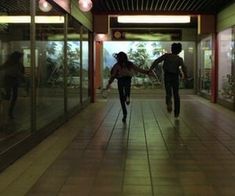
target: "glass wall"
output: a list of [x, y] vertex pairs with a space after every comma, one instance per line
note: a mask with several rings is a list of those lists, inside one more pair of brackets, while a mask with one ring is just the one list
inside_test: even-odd
[[[21, 145], [21, 142], [27, 142], [23, 149], [18, 149], [21, 155], [27, 148], [28, 143], [31, 148], [30, 139], [24, 140], [26, 138], [33, 136], [33, 142], [39, 142], [55, 128], [66, 120], [69, 114], [73, 114], [78, 110], [80, 105], [85, 105], [84, 101], [88, 99], [88, 85], [89, 81], [88, 72], [89, 63], [88, 35], [89, 31], [84, 27], [75, 19], [58, 6], [40, 3], [47, 3], [46, 1], [32, 0], [33, 1], [21, 0], [16, 4], [14, 0], [1, 1], [0, 12], [1, 12], [0, 21], [0, 159], [3, 152], [7, 154], [7, 150], [14, 146]], [[31, 17], [34, 14], [34, 8], [36, 12], [34, 21]], [[9, 159], [16, 160], [11, 154]], [[83, 63], [83, 70], [81, 67], [81, 58]]]
[[82, 69], [82, 92], [83, 92], [82, 96], [82, 100], [83, 102], [87, 100], [88, 100], [89, 94], [88, 89], [89, 91], [89, 77], [88, 73], [89, 63], [89, 46], [88, 41], [89, 37], [88, 30], [84, 28], [83, 27], [82, 36]]
[[218, 45], [219, 43], [218, 50], [218, 97], [219, 99], [224, 101], [233, 105], [234, 101], [234, 64], [233, 66], [234, 60], [234, 45], [233, 30], [234, 29], [230, 28], [223, 31], [218, 34]]
[[80, 105], [81, 101], [81, 81], [82, 83], [81, 76], [81, 64], [80, 60], [81, 52], [80, 48], [81, 36], [80, 38], [81, 25], [71, 16], [69, 16], [68, 21], [68, 33], [67, 38], [68, 36], [67, 51], [67, 58], [68, 62], [67, 75], [67, 82], [68, 102], [68, 110], [76, 106]]
[[[2, 145], [10, 138], [16, 136], [20, 138], [24, 137], [28, 135], [31, 127], [30, 115], [31, 109], [31, 70], [28, 51], [30, 47], [30, 24], [27, 20], [27, 18], [17, 16], [15, 10], [11, 8], [10, 4], [5, 1], [5, 3], [1, 1], [0, 12], [1, 12], [0, 21], [0, 154], [6, 146]], [[24, 6], [21, 6], [21, 12], [30, 17], [30, 2], [26, 0]], [[15, 22], [17, 17], [22, 22]]]
[[212, 38], [211, 36], [201, 40], [200, 44], [199, 42], [198, 54], [198, 58], [199, 84], [199, 90], [202, 94], [203, 93], [210, 95], [211, 93], [211, 83], [212, 77], [211, 73], [212, 69]]
[[[104, 41], [104, 50], [103, 57], [104, 61], [103, 68], [103, 85], [105, 86], [109, 77], [111, 68], [115, 62], [114, 54], [122, 51], [128, 54], [128, 58], [138, 66], [144, 69], [148, 69], [151, 65], [154, 60], [163, 54], [171, 51], [171, 44], [174, 42], [162, 41]], [[187, 69], [189, 80], [186, 81], [182, 81], [180, 87], [183, 88], [193, 89], [194, 74], [195, 60], [196, 56], [195, 43], [193, 42], [181, 42], [183, 49], [179, 55], [183, 58]], [[148, 76], [139, 74], [133, 77], [132, 85], [136, 88], [162, 88], [162, 84], [163, 76], [162, 67], [161, 65], [155, 70], [156, 74], [156, 78], [149, 78]], [[115, 82], [111, 85], [115, 88], [116, 86]]]
[[[50, 21], [49, 16], [46, 23], [36, 23], [36, 46], [35, 50], [36, 60], [35, 70], [36, 88], [36, 106], [37, 130], [43, 127], [58, 117], [63, 115], [64, 111], [64, 81], [63, 77], [64, 73], [64, 50], [63, 52], [64, 44], [64, 14], [60, 11], [58, 11], [55, 7], [49, 12], [60, 19], [61, 19], [61, 22]], [[45, 16], [45, 13], [37, 9], [37, 16]], [[28, 55], [30, 56], [30, 52]]]

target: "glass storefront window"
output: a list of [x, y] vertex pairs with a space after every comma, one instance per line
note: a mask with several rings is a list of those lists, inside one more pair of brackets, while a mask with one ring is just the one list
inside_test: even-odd
[[234, 55], [233, 50], [234, 52], [234, 46], [232, 28], [223, 31], [218, 34], [218, 45], [219, 43], [218, 50], [218, 78], [218, 98], [230, 103], [233, 103], [234, 99], [234, 91], [233, 93], [234, 84], [233, 65], [232, 66]]
[[[70, 116], [69, 112], [75, 112], [80, 104], [88, 98], [88, 58], [89, 54], [88, 45], [88, 31], [77, 20], [60, 8], [58, 3], [48, 4], [42, 4], [42, 1], [36, 0], [21, 0], [17, 3], [13, 0], [9, 0], [0, 2], [0, 104], [0, 150], [1, 158], [4, 157], [0, 164], [1, 168], [13, 161], [17, 157], [32, 147], [31, 138], [36, 145], [39, 142], [55, 128], [66, 120]], [[70, 0], [62, 3], [68, 5], [66, 10], [69, 12], [69, 7]], [[83, 34], [84, 42], [82, 43], [81, 34], [81, 28], [84, 28]], [[82, 58], [84, 70], [81, 69], [80, 59]], [[35, 11], [36, 11], [34, 20], [30, 20]], [[20, 146], [22, 147], [13, 152], [11, 151]], [[84, 53], [80, 48], [83, 43]], [[83, 100], [80, 92], [83, 90]], [[34, 24], [29, 21], [36, 21]], [[68, 16], [68, 25], [67, 22], [67, 14]], [[66, 43], [65, 37], [68, 38]]]
[[199, 91], [203, 93], [210, 94], [211, 94], [211, 79], [212, 61], [212, 37], [210, 37], [203, 39], [199, 44], [199, 52], [198, 50], [199, 58], [198, 62], [199, 66]]
[[[36, 86], [36, 107], [37, 129], [41, 128], [48, 124], [58, 117], [63, 115], [64, 111], [64, 81], [63, 77], [64, 69], [64, 50], [63, 52], [64, 44], [64, 22], [58, 23], [51, 22], [49, 18], [52, 15], [63, 19], [65, 15], [54, 7], [51, 11], [46, 14], [48, 18], [46, 23], [36, 23], [36, 46], [35, 50], [36, 60], [35, 70]], [[41, 11], [37, 11], [37, 16], [45, 16], [45, 13]]]
[[[162, 41], [104, 41], [103, 63], [103, 87], [107, 84], [108, 79], [112, 65], [116, 62], [112, 54], [122, 51], [128, 54], [128, 58], [138, 66], [140, 66], [143, 68], [148, 69], [151, 65], [154, 60], [163, 54], [167, 52], [171, 52], [171, 44], [174, 42]], [[196, 53], [195, 52], [195, 42], [181, 42], [183, 49], [179, 55], [183, 58], [187, 69], [189, 79], [185, 82], [181, 82], [180, 88], [192, 89], [193, 87], [194, 74], [195, 58]], [[137, 88], [149, 88], [158, 87], [162, 88], [163, 73], [160, 65], [156, 71], [157, 75], [156, 79], [153, 81], [146, 75], [137, 75], [133, 78], [132, 85]], [[112, 87], [116, 87], [115, 81], [112, 85]]]
[[[31, 123], [30, 119], [31, 105], [31, 74], [30, 63], [28, 60], [28, 56], [27, 49], [30, 48], [30, 23], [29, 23], [23, 19], [21, 23], [17, 23], [16, 19], [12, 19], [11, 22], [7, 23], [1, 20], [0, 25], [0, 152], [4, 150], [2, 144], [14, 145], [5, 141], [15, 136], [19, 137], [21, 139], [30, 133]], [[30, 1], [25, 1], [22, 6], [19, 7], [11, 5], [8, 1], [1, 1], [0, 12], [1, 12], [1, 16], [18, 18], [19, 17], [16, 13], [20, 12], [22, 14], [30, 18]]]
[[84, 28], [83, 27], [82, 44], [82, 98], [83, 100], [81, 101], [86, 101], [88, 99], [89, 95], [89, 77], [88, 69], [89, 67], [89, 52], [88, 35], [89, 37], [88, 30]]
[[81, 26], [73, 17], [69, 16], [68, 23], [68, 33], [67, 38], [68, 36], [67, 49], [67, 58], [68, 62], [67, 77], [67, 82], [68, 102], [68, 110], [72, 109], [72, 108], [81, 104], [81, 86], [80, 88], [81, 82], [81, 70], [80, 53], [81, 55], [80, 46], [80, 32]]

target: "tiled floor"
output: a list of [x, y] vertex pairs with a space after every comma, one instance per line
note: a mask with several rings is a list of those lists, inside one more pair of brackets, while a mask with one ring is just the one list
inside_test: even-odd
[[60, 128], [34, 149], [11, 166], [0, 175], [0, 195], [9, 195], [16, 196], [20, 195], [35, 196], [141, 196], [181, 196], [200, 195], [204, 196], [217, 195], [235, 195], [235, 113], [217, 105], [212, 104], [205, 100], [196, 96], [182, 96], [182, 109], [179, 121], [175, 120], [173, 115], [167, 114], [163, 99], [133, 99], [129, 108], [127, 125], [121, 122], [122, 117], [118, 100], [100, 101], [91, 105]]

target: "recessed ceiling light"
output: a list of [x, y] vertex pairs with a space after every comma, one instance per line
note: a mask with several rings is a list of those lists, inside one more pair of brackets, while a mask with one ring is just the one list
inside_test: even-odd
[[118, 16], [118, 22], [121, 23], [190, 23], [190, 16], [183, 16], [175, 15], [177, 16], [169, 15], [171, 16], [163, 15], [129, 15], [130, 16], [124, 15], [126, 16], [122, 15], [124, 16]]
[[[31, 17], [29, 16], [0, 16], [0, 23], [30, 23], [31, 21]], [[64, 17], [62, 16], [35, 16], [35, 23], [64, 23]]]

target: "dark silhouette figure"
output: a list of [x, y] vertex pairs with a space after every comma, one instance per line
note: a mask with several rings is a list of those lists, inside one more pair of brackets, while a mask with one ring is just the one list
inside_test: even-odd
[[23, 53], [16, 51], [11, 54], [10, 55], [6, 62], [1, 66], [0, 65], [0, 70], [2, 70], [4, 71], [3, 82], [5, 92], [4, 92], [2, 96], [4, 99], [9, 101], [9, 103], [8, 116], [12, 119], [14, 118], [13, 113], [13, 112], [18, 95], [18, 88], [20, 83], [24, 78], [24, 74], [23, 57]]
[[119, 96], [123, 114], [123, 117], [122, 120], [124, 124], [126, 121], [127, 114], [127, 110], [126, 105], [129, 105], [130, 103], [131, 80], [133, 75], [136, 73], [134, 72], [138, 72], [146, 74], [148, 73], [148, 71], [140, 68], [135, 65], [130, 61], [129, 61], [127, 56], [126, 53], [122, 52], [120, 52], [114, 56], [116, 58], [117, 62], [117, 63], [113, 65], [111, 72], [111, 75], [108, 84], [106, 88], [107, 89], [109, 88], [111, 84], [114, 80], [116, 78], [118, 82], [118, 88]]
[[176, 118], [179, 116], [180, 110], [180, 106], [179, 85], [179, 80], [180, 76], [183, 80], [184, 79], [186, 75], [186, 67], [185, 67], [183, 59], [177, 55], [182, 51], [182, 45], [179, 43], [173, 43], [171, 46], [171, 53], [168, 53], [164, 54], [155, 60], [150, 68], [149, 72], [150, 71], [156, 67], [161, 62], [163, 62], [164, 80], [166, 95], [166, 103], [168, 112], [172, 112], [172, 93], [173, 91], [174, 103], [174, 114]]

